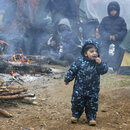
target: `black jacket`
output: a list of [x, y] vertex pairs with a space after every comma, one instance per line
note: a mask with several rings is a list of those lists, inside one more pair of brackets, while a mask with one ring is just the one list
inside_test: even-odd
[[[101, 36], [101, 39], [106, 42], [109, 43], [110, 43], [110, 35], [114, 35], [116, 38], [116, 42], [120, 43], [124, 38], [127, 32], [126, 24], [125, 20], [121, 17], [119, 16], [120, 12], [120, 7], [118, 3], [114, 1], [115, 2], [110, 2], [107, 9], [108, 11], [108, 16], [104, 17], [101, 22], [99, 28], [99, 32]], [[117, 10], [117, 14], [115, 16], [111, 16], [110, 11], [113, 9]]]

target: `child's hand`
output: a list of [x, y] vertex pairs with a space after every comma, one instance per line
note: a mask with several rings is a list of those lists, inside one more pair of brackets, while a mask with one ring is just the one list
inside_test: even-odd
[[99, 64], [102, 62], [100, 58], [98, 57], [94, 60]]
[[65, 85], [68, 85], [69, 83], [70, 82], [65, 82]]

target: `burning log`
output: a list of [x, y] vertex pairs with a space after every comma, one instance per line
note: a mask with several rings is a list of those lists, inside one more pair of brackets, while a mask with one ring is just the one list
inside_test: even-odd
[[42, 65], [33, 64], [29, 64], [16, 62], [9, 62], [2, 60], [1, 59], [0, 66], [0, 73], [5, 73], [13, 75], [14, 73], [18, 73], [22, 75], [22, 74], [26, 73], [31, 74], [35, 74], [36, 72], [39, 73], [51, 73], [51, 69], [46, 67]]
[[45, 58], [42, 56], [24, 56], [24, 55], [21, 48], [20, 47], [21, 53], [17, 53], [12, 56], [6, 56], [8, 57], [4, 56], [4, 57], [6, 60], [5, 62], [5, 60], [1, 58], [0, 61], [1, 59], [0, 66], [0, 73], [4, 73], [11, 74], [13, 76], [14, 73], [18, 73], [22, 75], [22, 74], [26, 73], [30, 74], [43, 73], [51, 73], [51, 69], [44, 66], [43, 66], [46, 62]]

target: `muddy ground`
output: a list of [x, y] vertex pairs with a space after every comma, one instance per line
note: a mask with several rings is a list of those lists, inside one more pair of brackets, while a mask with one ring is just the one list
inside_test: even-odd
[[68, 68], [57, 66], [51, 66], [54, 70], [53, 74], [47, 74], [43, 75], [36, 80], [31, 82], [27, 82], [22, 85], [29, 89], [27, 90], [36, 94], [36, 100], [38, 103], [38, 105], [34, 105], [23, 103], [20, 101], [11, 101], [11, 103], [4, 103], [0, 104], [1, 108], [6, 110], [14, 116], [10, 118], [6, 118], [0, 115], [0, 130], [129, 130], [130, 128], [130, 76], [118, 76], [115, 74], [107, 74], [101, 77], [101, 89], [99, 99], [99, 110], [97, 114], [97, 126], [93, 127], [88, 126], [87, 121], [84, 113], [77, 124], [71, 124], [70, 120], [71, 116], [71, 103], [70, 103], [72, 91], [73, 81], [68, 86], [64, 85], [63, 79], [66, 72]]

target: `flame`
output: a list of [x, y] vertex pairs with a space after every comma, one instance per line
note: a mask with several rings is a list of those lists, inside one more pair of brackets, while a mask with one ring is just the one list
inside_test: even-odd
[[38, 74], [38, 72], [34, 72], [34, 74]]
[[23, 75], [28, 75], [28, 73], [23, 73], [20, 75], [25, 76]]
[[28, 63], [30, 64], [31, 63], [30, 60], [25, 57], [23, 53], [22, 48], [20, 48], [21, 52], [22, 53], [17, 53], [12, 56], [10, 60], [11, 62], [15, 62]]
[[11, 75], [12, 76], [13, 76], [15, 72], [14, 68], [13, 71], [12, 69], [10, 73]]

